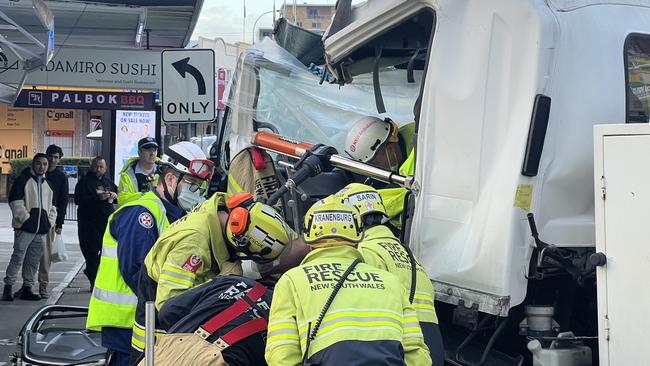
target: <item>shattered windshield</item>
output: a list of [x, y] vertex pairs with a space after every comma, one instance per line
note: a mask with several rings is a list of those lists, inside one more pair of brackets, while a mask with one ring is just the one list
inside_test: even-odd
[[407, 83], [407, 71], [390, 68], [380, 71], [381, 92], [387, 112], [379, 115], [375, 105], [375, 95], [371, 74], [355, 76], [353, 83], [342, 86], [327, 83], [319, 84], [323, 68], [313, 65], [308, 68], [272, 41], [268, 39], [246, 50], [242, 58], [248, 70], [256, 69], [256, 77], [254, 82], [244, 77], [239, 78], [242, 72], [238, 72], [234, 77], [231, 95], [227, 104], [231, 109], [231, 115], [238, 118], [229, 118], [231, 136], [235, 138], [230, 147], [231, 157], [249, 144], [253, 120], [273, 125], [281, 135], [315, 144], [320, 143], [334, 146], [341, 154], [344, 150], [345, 136], [352, 124], [363, 116], [390, 117], [400, 126], [413, 121], [413, 106], [420, 89], [421, 71], [415, 71], [415, 83]]

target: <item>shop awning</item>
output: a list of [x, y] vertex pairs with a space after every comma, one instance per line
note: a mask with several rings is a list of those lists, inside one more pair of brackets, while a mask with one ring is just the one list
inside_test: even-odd
[[[149, 30], [150, 48], [182, 48], [188, 43], [202, 7], [203, 0], [113, 0], [75, 1], [58, 1], [54, 0], [45, 2], [55, 17], [55, 45], [141, 48], [146, 46], [146, 35], [145, 28]], [[35, 37], [41, 40], [47, 39], [47, 32], [35, 15], [31, 0], [0, 0], [0, 9]], [[21, 42], [21, 37], [11, 39], [12, 35], [8, 35], [12, 41]]]
[[[189, 42], [204, 0], [104, 0], [84, 1], [0, 0], [0, 73], [9, 70], [24, 72], [19, 82], [12, 80], [12, 84], [0, 83], [0, 102], [12, 104], [30, 71], [40, 68], [49, 61], [61, 46], [85, 46], [119, 48], [143, 48], [148, 46], [153, 49], [174, 48], [182, 48]], [[19, 60], [8, 62], [7, 54], [14, 56], [9, 58]]]

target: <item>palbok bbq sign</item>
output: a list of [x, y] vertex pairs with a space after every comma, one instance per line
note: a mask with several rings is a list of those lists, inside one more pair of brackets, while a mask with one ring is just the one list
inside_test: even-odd
[[153, 93], [138, 93], [104, 92], [70, 91], [42, 90], [23, 90], [19, 95], [14, 105], [18, 107], [41, 108], [82, 109], [123, 110], [153, 110], [155, 97]]

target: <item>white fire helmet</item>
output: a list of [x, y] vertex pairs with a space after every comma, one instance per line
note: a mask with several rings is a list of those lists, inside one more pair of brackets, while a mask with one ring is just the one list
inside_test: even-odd
[[345, 151], [348, 156], [355, 160], [362, 162], [367, 163], [373, 159], [380, 147], [384, 146], [388, 142], [397, 142], [397, 126], [388, 118], [384, 120], [371, 116], [366, 116], [356, 121], [346, 136], [346, 140]]
[[161, 159], [161, 163], [170, 166], [177, 171], [184, 174], [194, 176], [200, 179], [209, 181], [213, 173], [214, 167], [214, 163], [208, 159], [205, 154], [199, 146], [193, 143], [186, 141], [182, 141], [166, 148], [165, 153]]

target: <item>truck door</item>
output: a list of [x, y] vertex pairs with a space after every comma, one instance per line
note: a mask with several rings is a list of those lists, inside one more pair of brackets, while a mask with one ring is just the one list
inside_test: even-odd
[[624, 125], [601, 125], [595, 127], [595, 188], [597, 252], [603, 253], [607, 263], [597, 268], [598, 322], [600, 365], [625, 365], [642, 364], [647, 345], [647, 338], [644, 333], [650, 325], [650, 319], [647, 315], [647, 306], [650, 302], [650, 293], [647, 289], [647, 280], [650, 276], [650, 248], [647, 243], [650, 236], [650, 134], [650, 124], [628, 124]]

